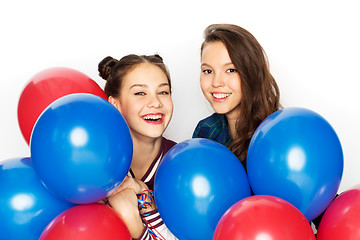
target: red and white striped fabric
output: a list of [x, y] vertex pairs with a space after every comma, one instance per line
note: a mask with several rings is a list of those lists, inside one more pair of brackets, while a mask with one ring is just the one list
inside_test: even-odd
[[143, 217], [143, 221], [146, 226], [143, 231], [141, 236], [138, 238], [133, 238], [133, 240], [177, 240], [177, 239], [170, 231], [166, 226], [162, 220], [157, 210], [153, 210], [149, 215]]

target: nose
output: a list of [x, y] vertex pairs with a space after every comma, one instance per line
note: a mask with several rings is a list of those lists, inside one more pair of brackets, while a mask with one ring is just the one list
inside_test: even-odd
[[150, 108], [158, 108], [162, 107], [162, 103], [158, 96], [159, 95], [153, 95], [149, 97], [148, 106]]
[[220, 74], [214, 74], [214, 76], [212, 80], [212, 86], [216, 88], [221, 87], [223, 87], [225, 84], [223, 78], [224, 77]]

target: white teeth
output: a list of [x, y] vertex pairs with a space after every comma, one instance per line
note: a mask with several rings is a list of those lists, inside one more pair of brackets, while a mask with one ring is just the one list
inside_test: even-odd
[[143, 117], [145, 120], [157, 120], [162, 118], [162, 115], [160, 114], [156, 114], [158, 115], [147, 115]]
[[230, 93], [215, 93], [217, 94], [214, 93], [212, 94], [215, 98], [220, 99], [225, 98], [231, 95]]

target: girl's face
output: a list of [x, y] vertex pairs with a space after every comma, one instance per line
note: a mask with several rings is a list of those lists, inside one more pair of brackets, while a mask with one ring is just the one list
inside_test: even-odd
[[207, 100], [210, 102], [215, 112], [229, 116], [233, 115], [236, 117], [239, 113], [241, 97], [242, 98], [240, 77], [233, 64], [230, 58], [227, 50], [224, 44], [220, 41], [216, 41], [207, 43], [204, 45], [201, 58], [201, 73], [200, 82], [202, 91]]
[[164, 72], [159, 67], [149, 63], [142, 63], [129, 72], [124, 78], [120, 93], [120, 97], [117, 99], [113, 99], [114, 105], [121, 112], [128, 124], [133, 137], [145, 137], [156, 138], [161, 137], [169, 123], [172, 116], [173, 106], [168, 80]]

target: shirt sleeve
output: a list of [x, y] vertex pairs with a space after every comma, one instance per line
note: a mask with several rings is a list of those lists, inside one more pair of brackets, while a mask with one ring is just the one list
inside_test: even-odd
[[[166, 226], [162, 220], [158, 211], [154, 210], [148, 215], [143, 217], [143, 221], [146, 226], [143, 231], [142, 235], [138, 238], [133, 238], [133, 240], [150, 240], [155, 239], [174, 240], [178, 240], [170, 231]], [[155, 238], [152, 234], [153, 233], [159, 238]]]
[[200, 122], [199, 122], [196, 127], [193, 133], [192, 138], [200, 138], [203, 137], [199, 135], [200, 133], [201, 126]]
[[132, 240], [152, 240], [154, 239], [150, 234], [147, 227], [144, 227], [142, 234], [138, 237], [140, 238], [132, 238]]

